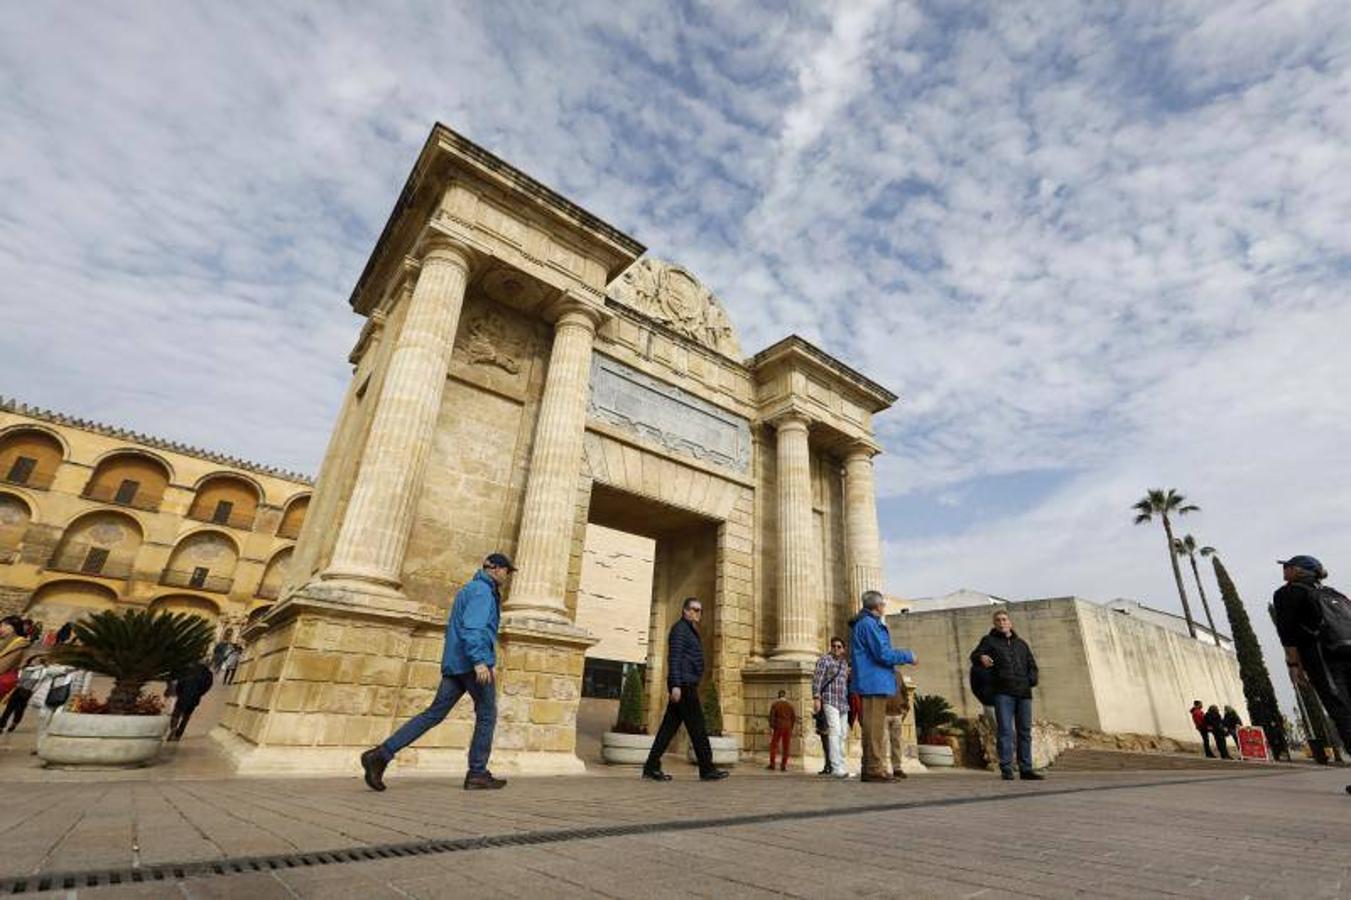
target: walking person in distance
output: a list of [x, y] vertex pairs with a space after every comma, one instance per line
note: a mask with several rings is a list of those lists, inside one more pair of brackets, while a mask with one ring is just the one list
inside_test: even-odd
[[884, 617], [886, 602], [880, 591], [870, 590], [862, 594], [862, 609], [851, 621], [852, 692], [861, 697], [860, 725], [862, 733], [863, 769], [861, 780], [868, 782], [891, 782], [895, 780], [889, 768], [886, 721], [887, 701], [897, 693], [898, 683], [895, 667], [915, 663], [914, 655], [908, 650], [893, 648]]
[[1041, 780], [1045, 777], [1034, 770], [1032, 756], [1032, 688], [1038, 684], [1038, 667], [1029, 645], [1015, 633], [1008, 612], [1001, 609], [994, 614], [991, 631], [983, 637], [971, 655], [971, 661], [991, 670], [1000, 771], [1004, 780], [1013, 780], [1016, 735], [1016, 755], [1020, 778], [1027, 780]]
[[782, 753], [778, 758], [778, 771], [786, 771], [793, 730], [796, 723], [797, 715], [792, 703], [786, 700], [786, 690], [779, 690], [776, 701], [771, 705], [769, 712], [769, 721], [771, 734], [768, 769], [772, 770], [776, 768], [776, 748]]
[[189, 666], [174, 682], [175, 704], [171, 715], [170, 728], [167, 740], [171, 742], [181, 741], [189, 721], [202, 699], [211, 688], [214, 682], [210, 666], [205, 662], [199, 661]]
[[487, 768], [496, 724], [495, 646], [500, 620], [500, 589], [515, 569], [508, 557], [500, 553], [491, 553], [467, 584], [457, 593], [448, 616], [441, 667], [442, 678], [430, 706], [407, 722], [384, 742], [360, 755], [367, 785], [377, 791], [384, 791], [383, 773], [396, 754], [445, 719], [462, 696], [467, 693], [474, 703], [475, 724], [468, 751], [468, 770], [463, 785], [465, 790], [501, 789], [507, 780], [494, 777]]
[[671, 780], [671, 776], [662, 770], [661, 759], [680, 726], [685, 726], [698, 763], [701, 780], [710, 781], [726, 778], [728, 773], [713, 766], [712, 753], [697, 689], [704, 672], [702, 641], [698, 628], [703, 609], [701, 601], [694, 596], [683, 600], [681, 618], [671, 627], [668, 637], [667, 675], [668, 702], [665, 713], [642, 773], [643, 778], [662, 782]]

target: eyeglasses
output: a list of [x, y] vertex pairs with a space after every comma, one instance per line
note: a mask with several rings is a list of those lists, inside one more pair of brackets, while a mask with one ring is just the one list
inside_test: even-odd
[[702, 607], [690, 607], [689, 610], [694, 613], [702, 613]]

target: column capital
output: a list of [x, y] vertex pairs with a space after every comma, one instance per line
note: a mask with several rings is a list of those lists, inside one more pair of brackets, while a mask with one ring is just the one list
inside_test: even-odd
[[430, 261], [442, 261], [459, 266], [468, 273], [472, 268], [475, 253], [468, 244], [458, 239], [435, 231], [421, 242], [417, 264], [424, 265]]
[[807, 431], [812, 420], [807, 414], [795, 409], [790, 409], [768, 420], [768, 424], [772, 425], [777, 432], [794, 431]]
[[882, 452], [880, 446], [870, 441], [861, 440], [850, 444], [845, 450], [843, 454], [844, 461], [847, 463], [859, 461], [870, 461]]
[[613, 315], [595, 300], [577, 291], [566, 290], [543, 310], [544, 317], [556, 326], [575, 325], [583, 327], [593, 333]]

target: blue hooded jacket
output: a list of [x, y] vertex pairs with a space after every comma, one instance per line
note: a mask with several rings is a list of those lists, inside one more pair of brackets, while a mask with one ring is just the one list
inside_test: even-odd
[[448, 618], [441, 668], [443, 675], [463, 674], [471, 671], [480, 663], [490, 667], [495, 666], [495, 643], [500, 619], [498, 586], [486, 572], [480, 569], [468, 583], [457, 593]]
[[863, 610], [851, 622], [851, 691], [862, 696], [894, 696], [898, 689], [894, 666], [915, 663], [914, 654], [904, 649], [893, 649], [887, 627], [881, 618]]

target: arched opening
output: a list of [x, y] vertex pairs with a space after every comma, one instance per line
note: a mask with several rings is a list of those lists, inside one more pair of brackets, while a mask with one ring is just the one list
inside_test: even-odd
[[260, 497], [258, 490], [250, 481], [235, 475], [221, 474], [209, 476], [199, 484], [188, 513], [189, 517], [219, 525], [245, 530], [252, 529]]
[[214, 627], [218, 623], [220, 612], [219, 607], [209, 599], [198, 596], [183, 594], [172, 594], [156, 598], [149, 606], [150, 612], [183, 613], [197, 616], [207, 621]]
[[66, 528], [54, 554], [47, 565], [48, 570], [109, 578], [126, 579], [131, 574], [136, 556], [142, 543], [142, 530], [140, 524], [128, 514], [112, 511], [97, 511], [78, 517]]
[[278, 527], [277, 536], [281, 538], [292, 539], [298, 539], [307, 512], [310, 499], [310, 495], [306, 494], [293, 499], [287, 506]]
[[226, 594], [231, 589], [239, 551], [230, 536], [218, 531], [200, 531], [184, 537], [175, 548], [160, 581], [164, 585]]
[[54, 632], [67, 622], [79, 620], [97, 612], [114, 609], [117, 604], [117, 595], [110, 589], [97, 583], [77, 580], [59, 580], [42, 585], [34, 594], [25, 611], [26, 615], [43, 624], [45, 632]]
[[36, 489], [46, 489], [50, 487], [57, 471], [64, 458], [64, 447], [58, 439], [46, 431], [34, 428], [22, 428], [6, 432], [0, 439], [0, 481]]
[[293, 548], [286, 547], [275, 554], [266, 566], [259, 586], [254, 595], [259, 598], [273, 601], [279, 597], [281, 589], [286, 582], [293, 553]]
[[9, 493], [0, 492], [0, 565], [18, 562], [21, 546], [31, 518], [31, 510], [28, 504], [19, 496]]
[[99, 462], [83, 493], [84, 498], [140, 509], [154, 511], [158, 509], [170, 481], [170, 473], [165, 465], [153, 457], [133, 451], [120, 451], [106, 457]]

